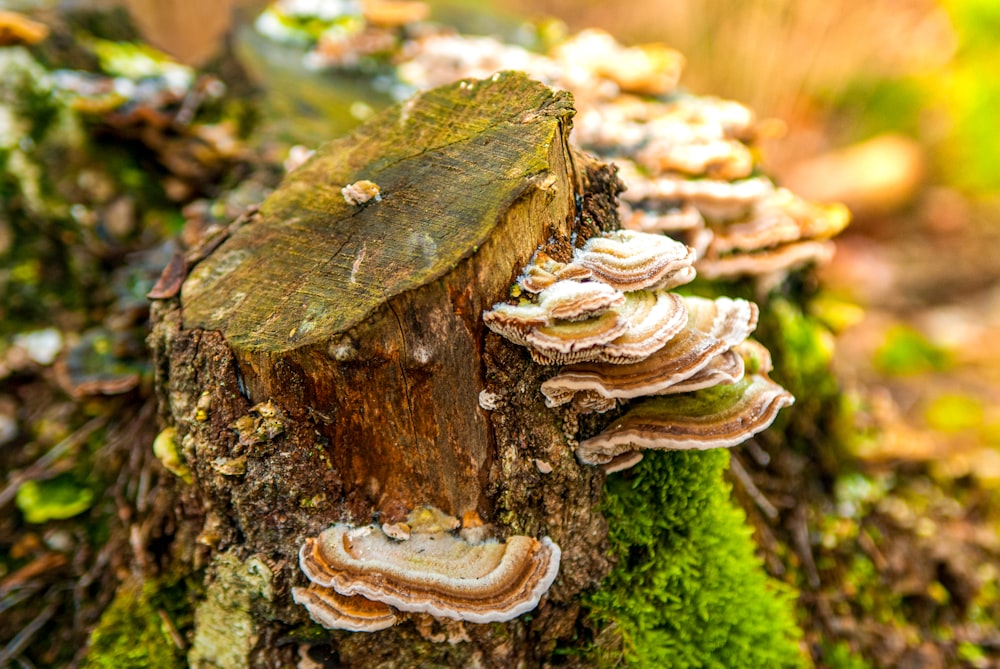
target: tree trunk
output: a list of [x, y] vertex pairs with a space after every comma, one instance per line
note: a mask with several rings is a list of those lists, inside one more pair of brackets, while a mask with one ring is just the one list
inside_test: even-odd
[[[190, 535], [178, 534], [173, 560], [206, 569], [206, 598], [197, 606], [190, 662], [195, 666], [288, 666], [303, 652], [322, 653], [346, 666], [537, 666], [575, 632], [581, 609], [574, 596], [600, 582], [609, 570], [604, 521], [596, 510], [605, 474], [575, 461], [565, 413], [547, 410], [538, 389], [545, 368], [532, 364], [526, 352], [487, 332], [481, 313], [506, 296], [522, 267], [540, 245], [556, 259], [568, 260], [574, 247], [602, 228], [613, 227], [617, 181], [610, 169], [573, 151], [566, 143], [573, 113], [570, 97], [514, 73], [479, 82], [463, 82], [435, 90], [387, 111], [345, 138], [325, 145], [209, 254], [195, 252], [178, 296], [165, 289], [154, 309], [153, 347], [164, 431], [159, 445], [178, 477], [179, 507]], [[560, 575], [536, 611], [509, 622], [480, 625], [438, 621], [425, 614], [412, 614], [390, 630], [374, 633], [320, 632], [289, 596], [289, 587], [306, 585], [297, 560], [303, 542], [337, 521], [396, 523], [421, 506], [434, 506], [457, 518], [475, 511], [494, 535], [548, 536], [563, 549]], [[365, 179], [378, 185], [379, 196], [353, 205], [340, 189]]]

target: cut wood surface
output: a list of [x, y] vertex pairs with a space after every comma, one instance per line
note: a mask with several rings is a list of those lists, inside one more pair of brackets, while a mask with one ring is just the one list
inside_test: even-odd
[[[572, 205], [572, 188], [567, 186], [565, 126], [572, 113], [570, 97], [511, 73], [496, 78], [431, 92], [386, 113], [345, 138], [325, 145], [262, 204], [259, 215], [193, 271], [183, 288], [184, 327], [220, 330], [234, 348], [275, 354], [328, 341], [354, 327], [395, 297], [441, 278], [497, 234], [509, 235], [511, 244], [496, 244], [497, 266], [513, 267], [518, 242], [527, 241], [532, 248], [543, 223], [559, 224], [557, 211], [541, 214], [545, 220], [520, 220], [514, 230], [499, 231], [512, 204], [532, 188], [548, 188], [549, 197], [560, 196]], [[381, 188], [381, 199], [360, 206], [348, 204], [341, 192], [342, 187], [360, 180], [374, 181]], [[490, 279], [491, 272], [481, 270], [467, 279]]]
[[[572, 222], [575, 192], [565, 135], [572, 112], [570, 97], [512, 73], [481, 82], [467, 82], [427, 94], [387, 112], [347, 137], [324, 146], [261, 205], [257, 215], [193, 270], [182, 289], [184, 328], [220, 331], [237, 359], [244, 384], [254, 403], [272, 399], [292, 411], [310, 409], [328, 419], [324, 427], [333, 468], [340, 473], [346, 495], [365, 488], [368, 505], [394, 517], [424, 503], [458, 515], [478, 508], [490, 459], [491, 436], [477, 398], [483, 384], [480, 351], [483, 339], [482, 310], [504, 295], [516, 271], [547, 236]], [[362, 179], [377, 183], [382, 194], [361, 205], [349, 204], [340, 189]]]

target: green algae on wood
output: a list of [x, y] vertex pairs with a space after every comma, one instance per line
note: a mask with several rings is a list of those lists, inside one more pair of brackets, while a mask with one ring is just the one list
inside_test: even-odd
[[[442, 276], [486, 241], [504, 213], [532, 184], [531, 178], [542, 178], [550, 170], [549, 147], [557, 140], [558, 126], [572, 115], [571, 98], [511, 72], [485, 80], [437, 89], [385, 112], [346, 137], [323, 146], [262, 205], [257, 219], [234, 234], [213, 256], [194, 269], [183, 288], [185, 327], [221, 330], [230, 344], [278, 352], [321, 341], [357, 325], [388, 299]], [[377, 183], [383, 198], [364, 207], [349, 205], [341, 193], [342, 187], [363, 179]]]

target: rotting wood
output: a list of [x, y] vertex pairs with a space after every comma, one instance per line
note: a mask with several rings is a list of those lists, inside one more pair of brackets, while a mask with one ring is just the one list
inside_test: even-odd
[[[619, 186], [612, 169], [568, 148], [573, 98], [517, 74], [505, 73], [481, 82], [462, 82], [432, 91], [387, 111], [349, 135], [322, 148], [189, 273], [178, 295], [156, 302], [151, 340], [157, 366], [162, 419], [176, 430], [177, 448], [193, 474], [194, 485], [181, 487], [184, 510], [203, 516], [192, 559], [220, 574], [230, 555], [261, 556], [275, 578], [266, 595], [249, 597], [259, 629], [240, 644], [306, 617], [287, 594], [290, 585], [304, 585], [295, 556], [303, 540], [336, 521], [397, 522], [416, 506], [432, 505], [456, 516], [475, 510], [500, 537], [513, 533], [550, 536], [563, 548], [563, 568], [545, 603], [529, 620], [472, 628], [472, 645], [420, 654], [462, 664], [472, 652], [490, 667], [545, 657], [576, 626], [580, 608], [572, 597], [600, 581], [608, 569], [603, 518], [596, 512], [604, 473], [576, 463], [558, 414], [548, 411], [538, 388], [546, 371], [486, 330], [481, 312], [507, 296], [516, 274], [539, 246], [567, 260], [574, 244], [615, 223], [612, 202]], [[353, 635], [339, 638], [339, 656], [377, 664], [371, 643], [401, 644]], [[382, 197], [359, 206], [348, 203], [340, 189], [363, 178], [378, 184]], [[405, 624], [375, 635], [401, 635], [417, 654], [414, 628]], [[282, 650], [262, 644], [254, 662], [276, 662]], [[492, 411], [479, 404], [483, 390], [495, 399]], [[552, 471], [540, 472], [535, 459], [551, 463]], [[522, 641], [501, 644], [496, 634]]]

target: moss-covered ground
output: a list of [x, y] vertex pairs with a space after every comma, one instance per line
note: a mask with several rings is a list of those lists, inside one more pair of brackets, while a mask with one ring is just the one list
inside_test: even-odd
[[90, 635], [87, 654], [81, 666], [85, 669], [142, 669], [152, 667], [167, 669], [186, 666], [184, 634], [193, 622], [189, 594], [182, 581], [172, 583], [156, 580], [148, 580], [140, 584], [129, 581], [123, 583]]

